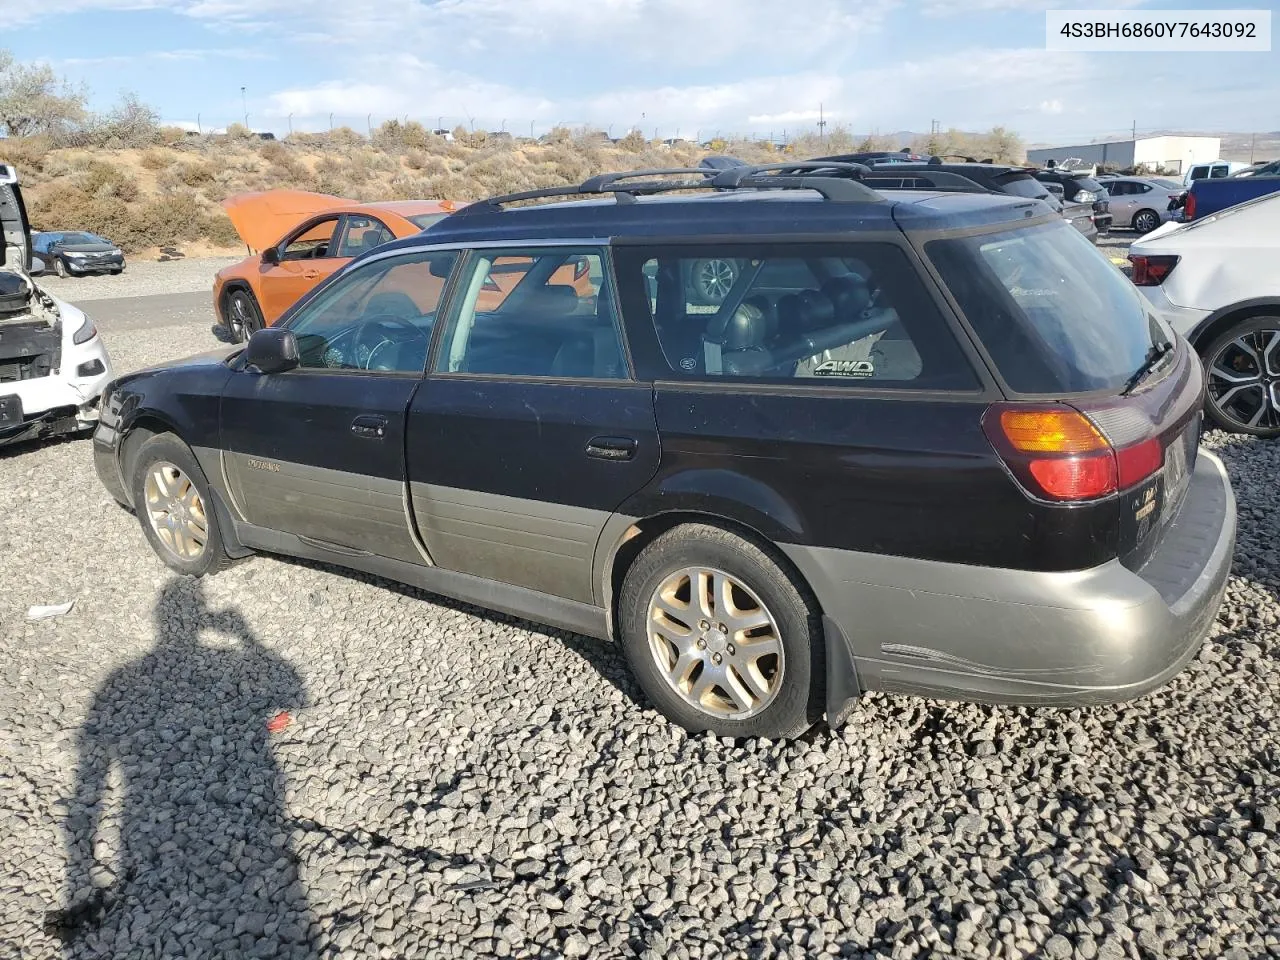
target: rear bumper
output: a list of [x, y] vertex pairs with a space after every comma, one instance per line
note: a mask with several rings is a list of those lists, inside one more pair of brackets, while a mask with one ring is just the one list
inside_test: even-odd
[[819, 548], [785, 548], [812, 585], [826, 613], [847, 638], [855, 677], [850, 684], [844, 677], [834, 685], [986, 702], [1073, 705], [1131, 700], [1165, 684], [1196, 654], [1219, 608], [1231, 564], [1236, 530], [1234, 497], [1220, 460], [1201, 450], [1184, 503], [1154, 555], [1136, 572], [1112, 561], [1092, 569], [1069, 572], [1018, 571], [888, 557]]
[[1168, 297], [1163, 286], [1144, 286], [1137, 288], [1158, 316], [1165, 321], [1177, 332], [1185, 337], [1198, 327], [1200, 323], [1210, 315], [1211, 311], [1185, 307], [1174, 304]]

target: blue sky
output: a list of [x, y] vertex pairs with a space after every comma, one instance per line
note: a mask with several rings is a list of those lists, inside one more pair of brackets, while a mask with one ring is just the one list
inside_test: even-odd
[[243, 118], [242, 85], [251, 127], [278, 131], [326, 128], [330, 118], [360, 128], [392, 116], [497, 129], [544, 131], [558, 122], [612, 126], [615, 136], [638, 123], [649, 133], [707, 137], [719, 130], [764, 134], [813, 128], [821, 102], [827, 120], [864, 131], [928, 130], [931, 120], [962, 129], [1011, 128], [1030, 142], [1074, 142], [1131, 128], [1258, 132], [1280, 129], [1280, 62], [1277, 53], [1046, 53], [1044, 10], [1052, 8], [1238, 8], [1247, 4], [1132, 0], [810, 0], [796, 4], [765, 0], [321, 0], [5, 0], [0, 5], [7, 24], [0, 42], [22, 60], [43, 60], [90, 89], [94, 108], [106, 108], [124, 90], [136, 92], [168, 121], [220, 126]]

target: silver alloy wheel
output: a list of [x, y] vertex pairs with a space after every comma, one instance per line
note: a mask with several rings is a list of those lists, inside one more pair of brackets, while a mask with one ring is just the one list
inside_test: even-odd
[[1143, 234], [1148, 233], [1156, 229], [1160, 224], [1160, 218], [1154, 212], [1147, 210], [1143, 210], [1136, 215], [1133, 222], [1133, 226], [1135, 230]]
[[238, 294], [233, 294], [228, 301], [230, 309], [229, 321], [233, 338], [237, 342], [246, 342], [249, 336], [248, 330], [249, 326], [248, 314], [244, 297]]
[[721, 569], [689, 566], [667, 576], [650, 597], [648, 620], [649, 647], [655, 663], [668, 686], [690, 706], [717, 719], [742, 720], [759, 714], [772, 703], [783, 685], [785, 658], [777, 621], [756, 594], [746, 585]]
[[1209, 399], [1217, 413], [1228, 422], [1247, 429], [1280, 429], [1280, 358], [1275, 354], [1280, 343], [1280, 330], [1262, 330], [1244, 334], [1222, 346], [1207, 366]]
[[203, 501], [191, 479], [178, 466], [166, 461], [156, 461], [148, 470], [144, 485], [145, 507], [150, 524], [161, 543], [179, 559], [191, 561], [201, 559], [208, 541], [208, 522]]
[[731, 262], [721, 259], [709, 259], [698, 262], [695, 279], [698, 290], [704, 298], [718, 302], [723, 300], [731, 289], [736, 278], [736, 269]]

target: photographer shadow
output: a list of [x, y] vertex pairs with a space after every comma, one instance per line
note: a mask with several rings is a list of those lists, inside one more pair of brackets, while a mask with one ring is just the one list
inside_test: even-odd
[[61, 940], [66, 957], [133, 956], [314, 957], [312, 917], [290, 843], [284, 799], [284, 779], [273, 750], [268, 723], [282, 711], [305, 707], [305, 685], [289, 663], [262, 645], [237, 610], [210, 610], [198, 581], [177, 578], [164, 585], [155, 610], [156, 646], [142, 657], [115, 670], [97, 692], [78, 739], [76, 783], [64, 826], [68, 857], [63, 906], [46, 916], [46, 930]]

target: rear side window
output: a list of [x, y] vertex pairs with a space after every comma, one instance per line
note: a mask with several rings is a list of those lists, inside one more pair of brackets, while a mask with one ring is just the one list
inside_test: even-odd
[[453, 316], [445, 332], [436, 366], [437, 372], [547, 378], [617, 379], [628, 376], [618, 328], [615, 300], [604, 267], [604, 250], [558, 247], [545, 249], [476, 251], [461, 273]]
[[1152, 347], [1168, 339], [1131, 283], [1099, 254], [1092, 244], [1066, 222], [1060, 222], [976, 236], [932, 241], [925, 248], [1007, 384], [1019, 394], [1051, 394], [1119, 390], [1142, 365]]
[[651, 378], [738, 379], [758, 381], [821, 382], [853, 387], [964, 390], [979, 388], [976, 376], [908, 257], [895, 245], [871, 242], [835, 244], [716, 245], [662, 248], [618, 247], [615, 257], [628, 308], [646, 311], [640, 321], [656, 333], [658, 350], [641, 374]]

